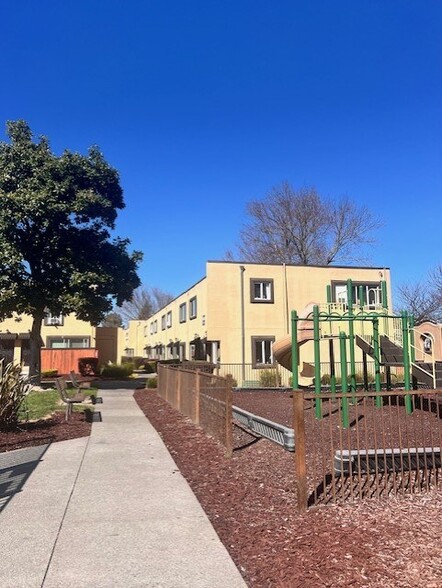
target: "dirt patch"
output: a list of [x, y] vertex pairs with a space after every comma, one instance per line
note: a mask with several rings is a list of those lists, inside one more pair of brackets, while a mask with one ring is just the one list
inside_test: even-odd
[[40, 420], [32, 423], [24, 424], [12, 431], [4, 432], [0, 432], [0, 452], [4, 452], [26, 447], [44, 444], [52, 442], [72, 439], [89, 435], [91, 430], [91, 419], [87, 412], [73, 412], [68, 422], [65, 421], [65, 413], [60, 411], [55, 413], [49, 418]]
[[[440, 588], [442, 584], [442, 540], [440, 529], [442, 510], [442, 492], [386, 501], [369, 500], [355, 505], [317, 507], [300, 516], [296, 510], [293, 455], [267, 440], [258, 440], [238, 426], [234, 427], [234, 453], [231, 459], [225, 459], [223, 447], [184, 417], [175, 411], [152, 391], [136, 391], [134, 396], [141, 408], [162, 437], [181, 472], [186, 478], [249, 586], [280, 588], [354, 587], [379, 588]], [[275, 420], [276, 396], [271, 418]]]

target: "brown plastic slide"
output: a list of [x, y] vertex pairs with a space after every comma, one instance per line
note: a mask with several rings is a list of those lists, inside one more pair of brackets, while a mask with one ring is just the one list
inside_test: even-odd
[[[292, 359], [292, 339], [291, 334], [277, 341], [273, 345], [273, 356], [282, 366], [291, 371], [292, 367], [291, 363]], [[307, 318], [313, 313], [313, 306], [317, 304], [313, 302], [307, 305], [300, 314], [300, 319], [298, 323], [298, 335], [297, 339], [299, 347], [309, 340], [313, 340], [313, 324], [311, 321], [301, 320]], [[304, 362], [303, 369], [300, 374], [302, 381], [300, 379], [300, 384], [305, 385], [311, 384], [314, 373], [314, 369], [312, 365]]]

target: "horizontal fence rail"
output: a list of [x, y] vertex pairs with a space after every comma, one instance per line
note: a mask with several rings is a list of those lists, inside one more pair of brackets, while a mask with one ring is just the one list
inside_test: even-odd
[[233, 449], [232, 411], [232, 383], [230, 379], [195, 370], [186, 370], [176, 366], [158, 364], [158, 380], [157, 393], [174, 408], [190, 418], [194, 423], [202, 427], [213, 437], [223, 444], [226, 449], [226, 455], [231, 456]]
[[238, 407], [232, 406], [233, 418], [245, 425], [250, 430], [282, 446], [287, 450], [292, 452], [295, 450], [294, 435], [294, 430], [259, 416], [253, 414]]
[[[298, 490], [298, 505], [301, 511], [309, 506], [370, 498], [378, 499], [430, 491], [435, 488], [441, 488], [442, 402], [442, 391], [418, 390], [409, 392], [401, 390], [379, 392], [333, 393], [317, 395], [299, 390], [293, 394], [295, 440], [296, 448], [296, 475]], [[318, 407], [322, 417], [318, 419]]]

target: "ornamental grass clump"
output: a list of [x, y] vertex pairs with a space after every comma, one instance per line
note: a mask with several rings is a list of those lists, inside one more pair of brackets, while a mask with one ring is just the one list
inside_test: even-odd
[[21, 374], [21, 366], [11, 363], [5, 363], [3, 358], [0, 362], [0, 430], [4, 431], [13, 429], [17, 425], [19, 418], [19, 411], [22, 403], [32, 387], [29, 379]]

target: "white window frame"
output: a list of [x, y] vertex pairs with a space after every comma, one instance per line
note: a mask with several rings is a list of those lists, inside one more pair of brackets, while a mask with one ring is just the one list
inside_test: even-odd
[[55, 315], [51, 314], [53, 313], [48, 312], [44, 319], [44, 325], [47, 326], [63, 326], [64, 322], [64, 318], [63, 314]]
[[270, 366], [274, 365], [274, 361], [273, 352], [272, 346], [275, 340], [275, 336], [254, 336], [251, 338], [252, 342], [252, 367]]
[[[59, 337], [53, 336], [47, 338], [47, 343], [46, 347], [50, 349], [86, 349], [91, 347], [91, 340], [89, 336], [75, 335], [63, 335]], [[79, 346], [72, 347], [72, 340], [78, 341], [77, 342], [81, 340], [83, 344]], [[54, 341], [61, 341], [62, 345], [54, 347], [53, 344]]]
[[183, 303], [179, 305], [179, 322], [182, 323], [186, 322], [187, 318], [187, 307], [186, 303]]
[[172, 311], [168, 311], [166, 315], [166, 328], [171, 328], [172, 326]]
[[193, 320], [193, 319], [197, 318], [197, 297], [195, 296], [189, 299], [189, 320]]
[[[251, 278], [250, 281], [251, 303], [274, 303], [274, 283], [273, 279], [255, 278]], [[255, 291], [258, 289], [258, 292]]]

